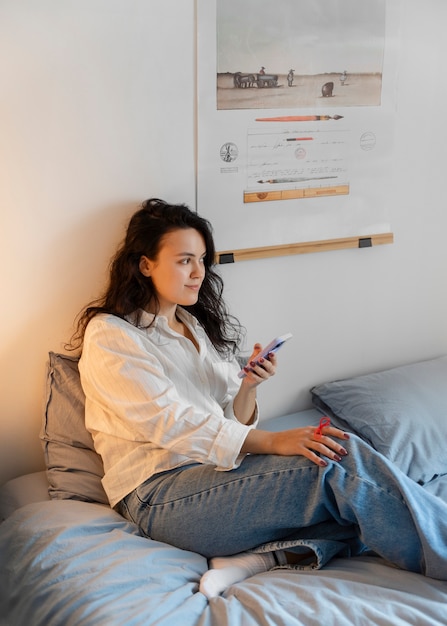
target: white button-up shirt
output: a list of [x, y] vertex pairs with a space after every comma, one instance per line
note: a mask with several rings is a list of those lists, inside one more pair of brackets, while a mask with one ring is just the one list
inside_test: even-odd
[[240, 450], [250, 429], [257, 425], [258, 415], [250, 426], [240, 423], [234, 415], [233, 400], [240, 387], [237, 361], [223, 361], [194, 317], [178, 306], [178, 313], [197, 341], [199, 352], [191, 341], [171, 329], [165, 317], [158, 316], [150, 327], [145, 328], [155, 317], [143, 312], [140, 328], [113, 315], [101, 314], [92, 319], [86, 329], [83, 351], [79, 364], [82, 385], [86, 396], [86, 426], [93, 436], [95, 448], [102, 458], [105, 472], [103, 485], [112, 507], [140, 484], [154, 474], [194, 462], [213, 465], [219, 470], [230, 470], [239, 466], [243, 458]]

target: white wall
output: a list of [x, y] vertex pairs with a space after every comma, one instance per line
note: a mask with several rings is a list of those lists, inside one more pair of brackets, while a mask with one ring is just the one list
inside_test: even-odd
[[[73, 319], [82, 306], [100, 292], [109, 259], [122, 235], [127, 218], [147, 196], [157, 196], [194, 205], [194, 0], [1, 0], [0, 7], [0, 173], [2, 307], [0, 373], [0, 481], [43, 467], [39, 433], [43, 397], [45, 364], [48, 350], [61, 351], [71, 332]], [[260, 391], [264, 417], [309, 407], [308, 387], [324, 380], [386, 367], [447, 353], [446, 244], [445, 173], [447, 134], [444, 110], [447, 97], [445, 78], [447, 3], [443, 0], [405, 0], [402, 24], [401, 63], [397, 88], [396, 177], [388, 192], [393, 201], [390, 218], [395, 237], [393, 245], [222, 265], [229, 305], [248, 329], [248, 342], [265, 342], [278, 333], [292, 331], [295, 340], [283, 350], [279, 375]]]

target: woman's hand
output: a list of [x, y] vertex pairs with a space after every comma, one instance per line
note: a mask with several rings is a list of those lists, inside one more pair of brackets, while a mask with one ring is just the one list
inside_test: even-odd
[[261, 358], [258, 362], [257, 357], [262, 349], [261, 344], [257, 343], [254, 346], [253, 352], [248, 361], [248, 365], [244, 369], [246, 375], [242, 381], [242, 385], [249, 387], [256, 387], [276, 373], [277, 363], [276, 354], [272, 352], [268, 356], [268, 358]]
[[248, 365], [245, 369], [246, 375], [242, 380], [239, 391], [234, 399], [233, 406], [235, 415], [240, 422], [245, 424], [249, 424], [253, 422], [255, 416], [256, 404], [256, 390], [258, 385], [268, 379], [275, 374], [277, 365], [276, 354], [270, 353], [268, 358], [260, 359], [258, 363], [256, 359], [262, 348], [261, 344], [256, 343], [252, 354], [249, 360]]
[[250, 430], [241, 449], [242, 453], [263, 454], [274, 454], [284, 456], [302, 455], [320, 466], [326, 466], [327, 462], [321, 455], [335, 461], [340, 461], [347, 454], [347, 450], [337, 441], [332, 438], [345, 440], [349, 439], [349, 434], [335, 427], [325, 426], [319, 435], [319, 429], [311, 426], [278, 432], [271, 432], [254, 429]]

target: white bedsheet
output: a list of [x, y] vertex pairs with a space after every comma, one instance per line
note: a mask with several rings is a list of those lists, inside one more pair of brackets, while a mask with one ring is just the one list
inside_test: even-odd
[[379, 558], [367, 557], [333, 560], [324, 570], [307, 572], [278, 570], [255, 576], [228, 589], [224, 595], [209, 602], [198, 590], [199, 580], [207, 565], [204, 557], [141, 537], [137, 528], [105, 506], [72, 501], [50, 501], [26, 505], [14, 512], [0, 527], [0, 613], [2, 626], [320, 626], [378, 625], [383, 626], [445, 626], [447, 622], [447, 583], [388, 567]]

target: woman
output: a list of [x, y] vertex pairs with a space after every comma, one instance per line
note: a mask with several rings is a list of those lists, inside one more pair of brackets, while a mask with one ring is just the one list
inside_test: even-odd
[[257, 572], [300, 562], [319, 568], [335, 554], [358, 554], [368, 549], [403, 568], [446, 580], [447, 576], [447, 505], [430, 495], [362, 441], [329, 425], [271, 433], [258, 428], [257, 387], [276, 373], [276, 355], [257, 362], [260, 345], [256, 344], [242, 380], [237, 376], [239, 368], [235, 357], [241, 337], [240, 325], [229, 316], [222, 299], [222, 281], [213, 269], [215, 250], [209, 223], [186, 207], [151, 198], [130, 220], [125, 240], [112, 262], [109, 284], [103, 298], [85, 310], [78, 323], [77, 342], [83, 345], [79, 371], [86, 396], [86, 423], [105, 466], [103, 484], [111, 505], [153, 539], [203, 554], [210, 559], [210, 570], [201, 578], [200, 590], [211, 598], [231, 584]]

